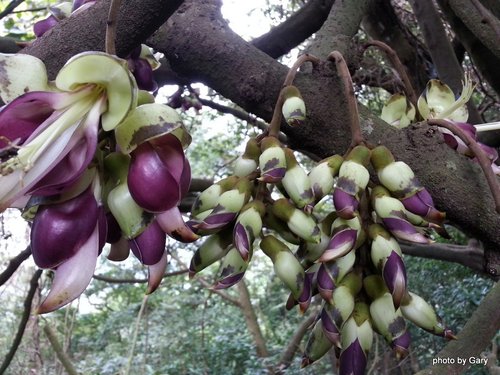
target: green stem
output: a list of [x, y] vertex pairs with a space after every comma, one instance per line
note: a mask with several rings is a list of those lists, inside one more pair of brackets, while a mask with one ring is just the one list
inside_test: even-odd
[[339, 79], [343, 82], [344, 90], [344, 95], [347, 102], [348, 109], [350, 120], [351, 138], [351, 147], [355, 147], [357, 145], [366, 143], [362, 135], [360, 127], [358, 108], [354, 92], [352, 80], [348, 67], [341, 53], [337, 51], [333, 51], [328, 55], [328, 60], [335, 62]]
[[150, 295], [144, 295], [144, 296], [139, 312], [137, 316], [133, 335], [130, 348], [127, 365], [125, 370], [123, 374], [125, 375], [129, 375], [130, 373], [132, 363], [134, 355], [135, 348], [137, 340], [139, 328], [143, 313], [147, 304], [148, 296]]

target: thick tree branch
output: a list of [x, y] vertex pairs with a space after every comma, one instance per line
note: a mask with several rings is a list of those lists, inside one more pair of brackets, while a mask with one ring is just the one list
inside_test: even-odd
[[470, 268], [475, 271], [480, 273], [484, 273], [484, 252], [477, 240], [470, 240], [467, 245], [460, 245], [440, 243], [428, 244], [406, 243], [400, 243], [403, 253], [407, 255], [458, 263]]
[[[440, 16], [436, 9], [432, 0], [410, 0], [412, 8], [420, 26], [440, 80], [449, 85], [456, 94], [462, 92], [462, 82], [464, 78], [464, 74], [461, 66], [454, 52], [453, 46], [447, 36]], [[479, 114], [471, 100], [467, 105], [469, 112], [469, 122], [476, 124], [482, 122]]]
[[36, 291], [38, 287], [38, 281], [42, 273], [42, 270], [37, 270], [32, 277], [30, 283], [30, 287], [27, 295], [23, 305], [24, 309], [21, 318], [16, 335], [15, 335], [8, 353], [7, 353], [1, 366], [0, 367], [0, 375], [4, 374], [11, 362], [21, 342], [26, 326], [28, 322], [31, 311], [32, 304]]
[[[500, 328], [500, 314], [498, 314], [498, 301], [500, 301], [500, 283], [496, 283], [490, 291], [485, 297], [475, 312], [465, 325], [462, 331], [457, 335], [458, 339], [450, 341], [435, 357], [445, 359], [450, 358], [479, 358], [482, 351], [487, 347]], [[435, 365], [416, 374], [418, 375], [439, 375], [460, 374], [468, 368], [455, 360], [454, 364], [440, 365]]]
[[253, 45], [273, 58], [277, 58], [287, 53], [308, 38], [314, 33], [318, 31], [327, 18], [329, 12], [335, 0], [310, 0], [300, 9], [278, 26], [274, 27], [267, 33], [250, 41]]
[[[110, 0], [102, 0], [96, 2], [91, 8], [75, 16], [64, 20], [22, 51], [35, 56], [48, 63], [48, 71], [49, 77], [54, 78], [57, 72], [66, 62], [69, 58], [79, 52], [98, 50], [104, 52], [106, 24]], [[117, 22], [117, 30], [116, 49], [119, 56], [126, 56], [132, 49], [140, 44], [171, 16], [183, 0], [132, 0], [124, 2], [120, 10]]]
[[0, 286], [6, 283], [10, 278], [17, 270], [22, 263], [27, 259], [28, 259], [31, 254], [31, 248], [29, 245], [26, 249], [21, 252], [16, 256], [10, 260], [6, 268], [0, 275]]

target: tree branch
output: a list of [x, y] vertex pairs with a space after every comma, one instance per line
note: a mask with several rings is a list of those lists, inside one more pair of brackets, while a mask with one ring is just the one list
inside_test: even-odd
[[79, 375], [79, 374], [73, 365], [69, 357], [64, 350], [60, 344], [55, 333], [48, 323], [44, 325], [43, 330], [47, 337], [51, 345], [51, 346], [62, 365], [69, 375]]
[[279, 371], [282, 371], [289, 367], [298, 349], [299, 349], [300, 343], [310, 327], [316, 320], [319, 311], [313, 311], [307, 318], [303, 319], [285, 348], [282, 352], [279, 362], [278, 367]]
[[24, 308], [18, 328], [17, 332], [13, 340], [9, 351], [6, 355], [2, 364], [0, 367], [0, 375], [4, 374], [11, 362], [22, 340], [26, 326], [28, 322], [35, 293], [38, 287], [38, 281], [42, 273], [42, 270], [37, 270], [32, 277], [29, 285], [30, 285], [26, 298], [23, 304]]
[[460, 245], [440, 243], [428, 244], [406, 243], [399, 243], [404, 254], [419, 257], [444, 261], [461, 264], [479, 273], [484, 273], [484, 252], [477, 240], [470, 240], [467, 245]]
[[314, 33], [319, 30], [327, 18], [329, 12], [335, 0], [310, 0], [300, 9], [279, 25], [273, 28], [267, 33], [252, 40], [251, 44], [273, 58], [277, 58], [284, 55], [304, 41]]
[[[133, 279], [123, 278], [115, 278], [109, 277], [102, 275], [93, 275], [93, 278], [100, 281], [117, 284], [129, 284], [142, 283], [146, 283], [149, 281], [146, 279], [139, 279], [131, 278]], [[189, 269], [182, 269], [180, 270], [171, 272], [163, 274], [163, 278], [171, 277], [180, 275], [188, 273]]]
[[28, 259], [31, 254], [31, 248], [29, 245], [26, 249], [21, 252], [16, 256], [10, 260], [6, 268], [0, 275], [0, 286], [6, 283], [10, 278], [17, 270], [22, 263], [27, 259]]
[[[496, 283], [483, 300], [472, 316], [465, 325], [463, 329], [457, 336], [458, 340], [452, 340], [434, 357], [443, 359], [452, 358], [478, 358], [483, 350], [487, 347], [500, 328], [500, 314], [498, 314], [498, 301], [500, 301], [500, 283]], [[443, 364], [435, 365], [417, 373], [417, 375], [440, 375], [457, 374], [461, 373], [467, 369], [464, 365], [455, 360], [454, 364]]]
[[1, 13], [0, 11], [0, 19], [2, 19], [8, 15], [18, 6], [24, 2], [24, 0], [12, 0], [5, 8]]

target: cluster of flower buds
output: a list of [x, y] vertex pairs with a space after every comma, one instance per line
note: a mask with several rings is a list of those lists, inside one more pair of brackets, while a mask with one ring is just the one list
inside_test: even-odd
[[109, 259], [119, 261], [128, 257], [130, 250], [149, 270], [148, 293], [154, 291], [160, 283], [167, 265], [166, 234], [188, 243], [198, 238], [184, 222], [177, 206], [188, 190], [191, 177], [190, 167], [183, 150], [191, 141], [175, 109], [155, 103], [151, 94], [140, 89], [127, 61], [101, 52], [85, 52], [73, 57], [61, 68], [54, 82], [48, 82], [45, 67], [40, 59], [27, 55], [0, 55], [0, 62], [4, 68], [0, 73], [0, 95], [7, 104], [0, 112], [0, 149], [3, 155], [0, 162], [0, 211], [9, 207], [24, 208], [24, 216], [33, 222], [31, 234], [31, 251], [38, 267], [55, 270], [55, 275], [50, 292], [38, 309], [38, 313], [53, 311], [75, 299], [86, 289], [93, 275], [98, 256], [106, 242], [111, 244]]
[[[469, 76], [466, 75], [461, 95], [456, 99], [455, 95], [451, 88], [440, 80], [434, 79], [429, 81], [424, 91], [419, 98], [417, 104], [419, 114], [422, 119], [445, 119], [449, 121], [476, 141], [479, 146], [491, 162], [491, 168], [495, 174], [500, 174], [500, 166], [496, 165], [499, 155], [495, 148], [486, 145], [477, 141], [476, 126], [467, 123], [468, 115], [466, 104], [469, 100], [473, 92], [474, 86]], [[381, 118], [388, 123], [398, 128], [402, 128], [406, 127], [416, 120], [416, 111], [414, 107], [403, 94], [398, 93], [391, 96], [382, 109]], [[450, 130], [440, 127], [439, 130], [442, 134], [446, 144], [461, 154], [475, 158], [473, 154], [463, 140], [453, 134]]]
[[[241, 280], [255, 251], [254, 242], [260, 237], [260, 248], [273, 264], [276, 275], [290, 292], [285, 308], [290, 309], [297, 305], [301, 312], [306, 312], [315, 294], [323, 300], [321, 311], [313, 327], [303, 355], [302, 366], [310, 365], [333, 348], [340, 359], [340, 374], [363, 374], [374, 333], [382, 334], [399, 359], [407, 355], [411, 339], [406, 327], [407, 319], [428, 331], [449, 338], [454, 336], [439, 321], [431, 306], [408, 290], [406, 271], [398, 239], [426, 244], [433, 241], [428, 237], [431, 230], [441, 228], [446, 215], [436, 209], [429, 193], [420, 183], [408, 165], [395, 159], [387, 147], [379, 146], [372, 149], [362, 145], [352, 148], [345, 156], [335, 155], [321, 161], [307, 173], [290, 149], [284, 147], [275, 136], [262, 136], [248, 141], [244, 153], [236, 160], [234, 174], [214, 184], [201, 193], [193, 205], [189, 227], [198, 235], [208, 237], [195, 252], [190, 265], [191, 277], [220, 260], [219, 271], [213, 288], [227, 288]], [[319, 214], [324, 197], [331, 197], [335, 209], [325, 216]], [[295, 123], [286, 99], [283, 111], [288, 122]], [[378, 185], [371, 181], [370, 169], [378, 176]], [[299, 95], [291, 88], [292, 104]], [[424, 314], [417, 320], [418, 310]]]

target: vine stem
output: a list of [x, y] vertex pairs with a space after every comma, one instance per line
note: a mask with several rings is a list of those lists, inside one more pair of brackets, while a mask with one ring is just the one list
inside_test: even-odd
[[126, 368], [124, 372], [124, 375], [129, 375], [130, 373], [132, 363], [139, 330], [141, 319], [147, 304], [148, 296], [150, 295], [146, 294], [143, 299], [139, 312], [136, 319], [134, 331], [131, 343], [129, 355], [127, 364]]
[[106, 27], [105, 48], [106, 53], [112, 55], [116, 55], [116, 35], [117, 21], [119, 9], [121, 4], [121, 0], [111, 0]]
[[289, 70], [286, 76], [281, 90], [278, 97], [277, 101], [275, 105], [273, 115], [269, 127], [269, 136], [278, 137], [280, 129], [282, 118], [282, 108], [284, 101], [284, 91], [286, 87], [291, 85], [294, 80], [298, 70], [304, 63], [310, 61], [314, 66], [319, 65], [320, 59], [312, 55], [308, 54], [304, 54], [298, 57], [298, 58]]
[[348, 110], [350, 118], [349, 125], [350, 123], [351, 137], [351, 147], [355, 147], [357, 145], [366, 143], [362, 135], [360, 127], [358, 108], [354, 92], [352, 80], [350, 73], [344, 58], [339, 51], [333, 51], [328, 55], [328, 60], [335, 62], [337, 70], [337, 75], [342, 82], [344, 87], [344, 95], [347, 102]]
[[491, 167], [491, 161], [485, 154], [475, 140], [469, 135], [448, 121], [443, 119], [431, 119], [427, 120], [428, 125], [433, 125], [447, 129], [462, 140], [472, 152], [477, 159], [479, 164], [483, 171], [495, 202], [495, 208], [497, 213], [500, 213], [500, 186], [498, 180]]
[[377, 40], [373, 40], [364, 44], [363, 50], [366, 51], [370, 47], [375, 47], [384, 52], [389, 59], [391, 64], [398, 73], [403, 83], [406, 94], [411, 103], [416, 107], [417, 105], [417, 97], [413, 87], [406, 71], [403, 65], [396, 52], [389, 45]]

